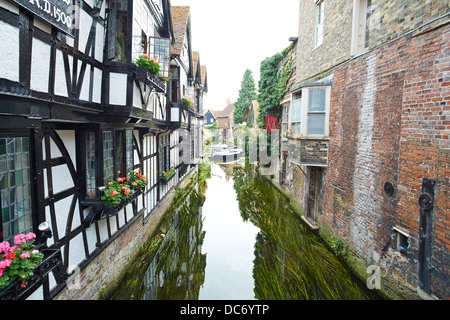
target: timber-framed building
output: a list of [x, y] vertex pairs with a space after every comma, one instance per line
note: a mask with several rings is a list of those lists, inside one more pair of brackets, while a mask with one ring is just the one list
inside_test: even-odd
[[[1, 206], [0, 241], [11, 241], [15, 234], [33, 231], [37, 236], [38, 248], [44, 251], [44, 260], [25, 289], [15, 285], [0, 294], [0, 299], [17, 299], [92, 298], [104, 283], [103, 265], [116, 263], [125, 253], [112, 254], [106, 263], [105, 252], [110, 252], [114, 242], [124, 236], [138, 238], [138, 234], [130, 235], [131, 225], [146, 226], [163, 201], [197, 162], [201, 155], [202, 95], [207, 89], [206, 74], [194, 71], [190, 38], [184, 41], [187, 56], [182, 62], [175, 51], [177, 38], [170, 0], [124, 0], [40, 1], [0, 0], [0, 176]], [[148, 185], [111, 214], [106, 215], [102, 201], [102, 186], [123, 176], [125, 172], [141, 170], [148, 180]], [[161, 65], [160, 74], [154, 75], [134, 63], [142, 53], [155, 58]], [[67, 293], [69, 275], [85, 273], [76, 293]], [[181, 97], [192, 91], [192, 106], [184, 105]], [[174, 169], [172, 176], [163, 178], [162, 173]], [[190, 35], [190, 24], [185, 24], [185, 34]], [[48, 230], [39, 230], [43, 222], [47, 222]], [[137, 245], [128, 240], [129, 247]], [[98, 275], [89, 279], [89, 273]]]

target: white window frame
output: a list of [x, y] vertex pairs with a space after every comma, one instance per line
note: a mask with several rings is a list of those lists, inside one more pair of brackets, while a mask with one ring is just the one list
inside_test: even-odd
[[289, 131], [290, 133], [291, 125], [291, 100], [288, 101], [282, 104], [283, 111], [282, 116], [282, 135], [284, 138]]
[[316, 16], [315, 37], [315, 48], [316, 48], [323, 44], [324, 23], [324, 6], [325, 0], [320, 0], [322, 1], [316, 1]]
[[[302, 118], [301, 132], [302, 136], [309, 137], [329, 137], [329, 113], [330, 109], [331, 87], [329, 86], [314, 86], [312, 87], [306, 87], [302, 88], [302, 115], [301, 120]], [[324, 121], [324, 130], [323, 134], [308, 134], [308, 114], [313, 113], [309, 111], [309, 102], [310, 90], [317, 90], [322, 89], [326, 90], [325, 93], [325, 108], [324, 112], [319, 112], [325, 114]]]
[[368, 0], [353, 0], [353, 10], [352, 27], [351, 50], [351, 55], [355, 55], [365, 51], [367, 49], [366, 42], [366, 35], [368, 7]]
[[[294, 131], [294, 126], [296, 125], [300, 126], [300, 134], [301, 132], [302, 124], [303, 120], [302, 111], [303, 108], [302, 103], [302, 91], [291, 94], [293, 95], [292, 96], [292, 100], [290, 116], [290, 128], [294, 136], [298, 136], [299, 134], [298, 133]], [[300, 107], [300, 120], [294, 120], [292, 116], [293, 116], [294, 112], [294, 104], [297, 104], [295, 103], [299, 103]]]

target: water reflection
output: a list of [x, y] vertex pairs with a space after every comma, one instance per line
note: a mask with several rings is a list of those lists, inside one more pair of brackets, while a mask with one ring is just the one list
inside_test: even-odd
[[206, 180], [209, 176], [209, 166], [194, 177], [186, 187], [177, 189], [174, 201], [147, 245], [141, 252], [138, 258], [128, 269], [122, 280], [109, 298], [116, 300], [130, 299], [143, 300], [194, 300], [198, 299], [199, 290], [204, 281], [206, 258], [205, 254], [200, 253], [204, 235], [202, 224], [202, 205], [205, 199]]
[[[235, 163], [231, 165], [217, 165], [205, 166], [186, 188], [178, 190], [175, 200], [155, 234], [126, 274], [111, 299], [269, 299], [372, 299], [377, 297], [364, 284], [354, 278], [350, 272], [312, 231], [308, 229], [290, 206], [289, 199], [276, 189], [266, 180], [254, 172], [249, 166], [245, 168]], [[166, 236], [160, 237], [160, 232]]]
[[233, 180], [227, 173], [219, 165], [213, 164], [211, 170], [211, 177], [208, 181], [208, 188], [205, 195], [206, 199], [203, 206], [205, 238], [202, 250], [207, 256], [205, 275], [206, 280], [200, 291], [199, 299], [255, 299], [253, 290], [254, 282], [252, 274], [254, 257], [253, 252], [257, 234], [260, 230], [252, 223], [243, 221], [239, 211], [239, 206]]
[[254, 291], [257, 299], [370, 299], [377, 298], [375, 294], [367, 289], [361, 282], [354, 278], [350, 272], [309, 228], [304, 225], [299, 217], [290, 206], [289, 199], [276, 189], [267, 180], [253, 172], [250, 167], [245, 168], [234, 166], [232, 172], [234, 185], [239, 203], [239, 208], [243, 219], [256, 225], [260, 230], [257, 236], [254, 251], [255, 256], [253, 274], [255, 281]]

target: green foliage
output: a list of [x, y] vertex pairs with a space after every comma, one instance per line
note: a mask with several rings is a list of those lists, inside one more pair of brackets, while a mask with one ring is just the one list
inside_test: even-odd
[[137, 65], [144, 68], [149, 69], [150, 72], [154, 75], [158, 75], [160, 71], [161, 67], [159, 63], [153, 58], [148, 56], [145, 54], [144, 54], [140, 56], [139, 57], [136, 61], [136, 65]]
[[173, 166], [172, 168], [165, 172], [161, 172], [161, 178], [163, 179], [167, 179], [174, 174], [176, 169]]
[[[274, 116], [281, 117], [281, 112], [280, 103], [283, 96], [290, 90], [289, 80], [294, 70], [291, 54], [289, 53], [293, 46], [292, 43], [288, 48], [277, 54], [264, 60], [261, 64], [260, 71], [259, 92], [258, 98], [259, 106], [259, 114], [257, 120], [260, 128], [264, 128], [266, 116]], [[279, 69], [279, 64], [287, 57], [283, 66]]]
[[204, 128], [210, 130], [219, 128], [218, 127], [218, 126], [217, 122], [214, 122], [214, 123], [210, 125], [204, 126]]
[[119, 178], [120, 181], [109, 181], [107, 186], [103, 191], [104, 193], [101, 197], [103, 204], [109, 206], [116, 206], [126, 200], [130, 195], [130, 190], [129, 186], [124, 184], [122, 178]]
[[347, 254], [347, 249], [344, 245], [341, 240], [333, 240], [331, 246], [336, 255], [341, 257], [345, 258]]
[[257, 96], [255, 82], [251, 70], [247, 69], [244, 74], [242, 83], [241, 84], [241, 88], [239, 92], [239, 96], [237, 102], [235, 103], [235, 107], [233, 115], [234, 123], [238, 124], [243, 122], [245, 120], [245, 116], [248, 109], [251, 106], [252, 100], [255, 100]]
[[9, 286], [11, 281], [18, 281], [22, 283], [21, 286], [23, 288], [27, 286], [27, 281], [34, 275], [33, 271], [42, 260], [44, 256], [42, 253], [35, 249], [34, 243], [36, 236], [33, 232], [26, 234], [19, 234], [14, 237], [15, 246], [10, 246], [9, 242], [5, 241], [0, 244], [0, 289]]

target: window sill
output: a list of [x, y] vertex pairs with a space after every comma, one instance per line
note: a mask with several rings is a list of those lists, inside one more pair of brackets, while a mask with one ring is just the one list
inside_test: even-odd
[[312, 49], [312, 52], [319, 48], [323, 45], [323, 41], [322, 43], [316, 46]]

